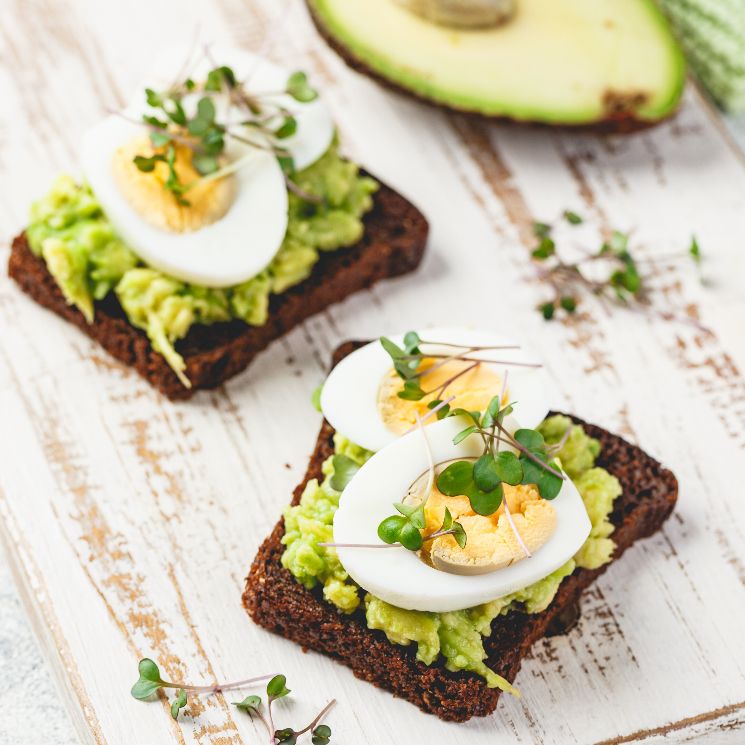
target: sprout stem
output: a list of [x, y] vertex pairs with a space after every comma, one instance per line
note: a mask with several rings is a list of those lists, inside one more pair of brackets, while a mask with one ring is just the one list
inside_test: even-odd
[[331, 699], [313, 720], [304, 728], [295, 732], [298, 736], [308, 731], [312, 731], [322, 720], [328, 712], [336, 703], [336, 699]]
[[198, 686], [180, 683], [173, 683], [167, 682], [163, 683], [163, 687], [169, 688], [182, 689], [196, 693], [218, 693], [243, 687], [275, 677], [275, 674], [268, 674], [230, 683], [222, 684], [218, 683], [211, 685]]
[[[470, 345], [466, 345], [437, 341], [420, 340], [419, 345], [425, 344], [448, 347], [452, 348], [465, 349], [476, 351], [498, 350], [505, 349], [519, 349], [520, 345], [492, 345], [488, 346]], [[425, 355], [429, 357], [433, 355]]]
[[[446, 399], [440, 402], [437, 406], [433, 407], [430, 411], [421, 418], [421, 422], [423, 423], [437, 413], [437, 412], [450, 403], [455, 399], [455, 396], [451, 396]], [[418, 423], [412, 427], [404, 433], [404, 435], [412, 432], [417, 429]]]
[[505, 495], [502, 502], [505, 516], [521, 549], [527, 558], [530, 558], [532, 555], [520, 534], [510, 512], [506, 495]]
[[425, 489], [425, 495], [421, 505], [425, 505], [430, 496], [434, 483], [435, 466], [429, 440], [418, 412], [416, 413], [417, 426], [421, 433], [424, 443], [428, 461], [428, 477]]
[[[550, 473], [566, 481], [566, 476], [562, 473], [553, 468], [541, 460], [510, 435], [508, 431], [501, 425], [497, 424], [500, 433], [505, 436], [510, 444], [521, 452], [529, 459]], [[491, 433], [481, 430], [485, 436], [496, 439], [497, 435], [492, 435]]]
[[[410, 360], [427, 358], [432, 359], [440, 359], [444, 361], [437, 365], [422, 371], [416, 375], [412, 376], [412, 378], [428, 374], [447, 362], [461, 360], [459, 361], [476, 362], [497, 365], [505, 365], [517, 367], [539, 368], [543, 366], [541, 363], [536, 363], [517, 361], [493, 360], [476, 358], [459, 355], [454, 355], [425, 354], [421, 355], [403, 355], [400, 359]], [[479, 351], [475, 349], [470, 351]]]
[[329, 548], [366, 548], [377, 549], [398, 548], [402, 548], [401, 543], [384, 544], [386, 543], [375, 544], [353, 543], [318, 542], [316, 545], [320, 547]]

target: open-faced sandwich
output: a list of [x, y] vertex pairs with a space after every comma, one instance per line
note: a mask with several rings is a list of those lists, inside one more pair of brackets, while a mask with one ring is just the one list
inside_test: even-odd
[[636, 447], [602, 429], [566, 415], [549, 413], [546, 375], [533, 354], [496, 334], [457, 328], [442, 328], [341, 347], [318, 399], [325, 419], [305, 478], [279, 523], [260, 549], [247, 579], [243, 603], [256, 622], [308, 648], [323, 652], [351, 667], [355, 674], [446, 720], [462, 721], [494, 711], [500, 691], [520, 695], [512, 683], [531, 645], [575, 612], [581, 592], [635, 541], [658, 530], [677, 502], [677, 483], [673, 474]]
[[264, 59], [233, 49], [212, 47], [197, 53], [173, 50], [154, 65], [154, 73], [124, 110], [111, 115], [85, 134], [81, 156], [85, 183], [60, 175], [47, 195], [33, 205], [27, 229], [14, 240], [8, 272], [33, 299], [75, 324], [171, 398], [186, 398], [198, 389], [214, 387], [242, 370], [261, 349], [309, 316], [380, 279], [414, 270], [422, 257], [427, 235], [426, 219], [406, 200], [342, 157], [331, 113], [302, 72], [290, 72]]

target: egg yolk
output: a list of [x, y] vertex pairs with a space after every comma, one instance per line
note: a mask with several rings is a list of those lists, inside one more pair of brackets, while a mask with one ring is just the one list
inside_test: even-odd
[[112, 164], [114, 180], [126, 200], [143, 219], [155, 227], [168, 232], [178, 233], [193, 232], [217, 221], [226, 214], [234, 198], [235, 192], [234, 180], [229, 177], [202, 182], [197, 182], [201, 177], [191, 163], [191, 150], [185, 145], [176, 143], [174, 167], [182, 184], [197, 183], [183, 195], [189, 205], [180, 204], [173, 192], [163, 187], [169, 176], [167, 163], [157, 162], [153, 171], [144, 173], [132, 162], [135, 156], [140, 155], [148, 157], [156, 153], [165, 153], [165, 148], [154, 148], [146, 135], [136, 138], [115, 151]]
[[450, 403], [451, 408], [459, 407], [472, 411], [483, 411], [494, 396], [498, 394], [501, 388], [501, 378], [485, 364], [481, 364], [462, 374], [449, 384], [443, 392], [438, 391], [447, 381], [470, 367], [473, 362], [454, 360], [438, 366], [440, 360], [432, 359], [423, 359], [419, 369], [425, 371], [420, 380], [421, 389], [433, 392], [418, 401], [406, 400], [398, 397], [398, 393], [403, 390], [404, 382], [393, 368], [385, 375], [378, 391], [378, 410], [385, 425], [393, 434], [401, 435], [416, 425], [416, 416], [424, 417], [429, 411], [428, 404], [438, 397], [443, 398], [456, 397]]
[[[423, 559], [439, 569], [464, 574], [479, 574], [503, 568], [527, 557], [515, 533], [517, 529], [524, 545], [532, 553], [544, 545], [556, 528], [557, 519], [555, 508], [542, 498], [534, 485], [513, 485], [503, 484], [504, 496], [503, 503], [493, 515], [485, 516], [475, 513], [467, 496], [449, 497], [442, 494], [434, 485], [425, 506], [425, 535], [437, 532], [442, 526], [446, 507], [454, 519], [463, 526], [467, 539], [465, 548], [461, 548], [450, 534], [425, 543], [422, 551]], [[424, 498], [423, 490], [426, 480], [426, 474], [415, 483], [406, 499], [407, 503], [421, 502]], [[507, 502], [514, 530], [504, 509], [504, 501]]]

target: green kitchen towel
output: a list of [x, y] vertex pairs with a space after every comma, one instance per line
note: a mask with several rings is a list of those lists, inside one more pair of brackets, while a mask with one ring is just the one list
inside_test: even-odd
[[745, 111], [745, 0], [659, 0], [676, 30], [683, 46], [691, 68], [721, 107], [730, 111]]

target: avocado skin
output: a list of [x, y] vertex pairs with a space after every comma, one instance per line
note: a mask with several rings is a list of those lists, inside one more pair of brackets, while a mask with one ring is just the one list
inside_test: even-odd
[[487, 115], [454, 105], [433, 100], [408, 87], [399, 84], [376, 71], [354, 54], [335, 36], [330, 32], [317, 10], [313, 0], [305, 0], [310, 16], [317, 31], [328, 45], [350, 68], [373, 79], [387, 89], [415, 98], [435, 108], [449, 110], [477, 121], [494, 121], [538, 129], [554, 129], [601, 134], [631, 134], [649, 129], [671, 118], [677, 113], [685, 80], [684, 78], [677, 96], [679, 102], [665, 115], [657, 119], [640, 119], [631, 112], [612, 113], [604, 119], [595, 122], [578, 124], [566, 123], [545, 123], [504, 116]]

